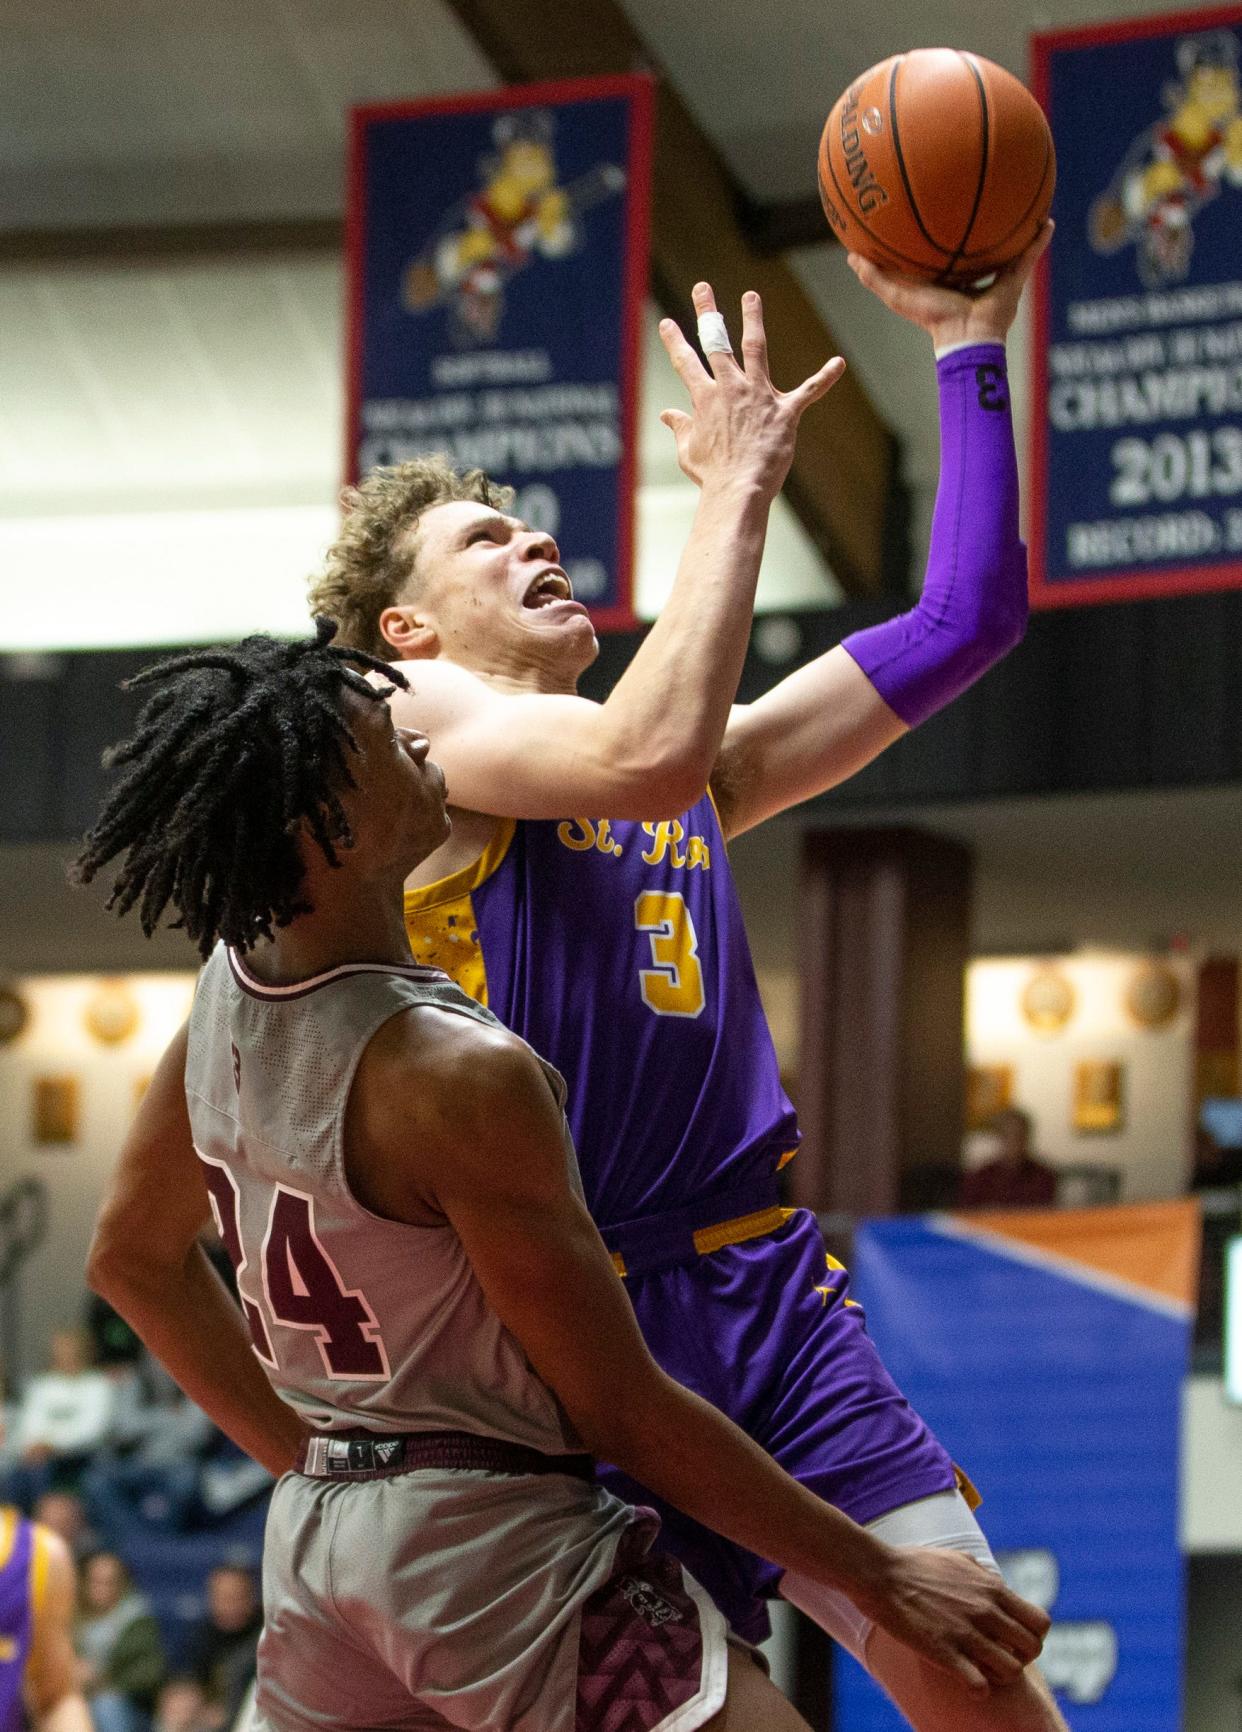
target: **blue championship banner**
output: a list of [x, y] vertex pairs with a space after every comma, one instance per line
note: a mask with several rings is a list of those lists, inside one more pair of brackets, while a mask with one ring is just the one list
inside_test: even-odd
[[1139, 598], [1242, 586], [1242, 6], [1153, 18], [1034, 37], [1034, 86], [1051, 124], [1060, 166], [1053, 210], [1058, 232], [1037, 276], [1032, 391], [1031, 600], [1037, 607]]
[[[904, 1218], [867, 1223], [856, 1235], [850, 1285], [866, 1309], [869, 1330], [897, 1382], [983, 1495], [979, 1519], [1011, 1587], [1048, 1611], [1053, 1621], [1040, 1663], [1073, 1732], [1180, 1732], [1185, 1575], [1178, 1537], [1180, 1401], [1189, 1358], [1200, 1233], [1198, 1203], [1180, 1201], [1075, 1211], [1014, 1212]], [[900, 1732], [906, 1722], [852, 1659], [835, 1656], [835, 1732]]]
[[351, 481], [374, 467], [438, 450], [517, 489], [516, 514], [555, 536], [576, 594], [604, 629], [631, 625], [637, 366], [648, 257], [652, 81], [638, 74], [519, 87], [417, 104], [354, 110], [347, 233], [349, 313], [346, 468]]

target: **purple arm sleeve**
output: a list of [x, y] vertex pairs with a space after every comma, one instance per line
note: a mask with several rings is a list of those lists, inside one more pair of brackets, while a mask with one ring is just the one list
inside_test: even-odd
[[956, 350], [937, 362], [940, 401], [941, 463], [928, 564], [921, 598], [913, 610], [845, 638], [844, 647], [897, 716], [913, 727], [955, 698], [1022, 638], [1027, 616], [1027, 553], [1018, 533], [1018, 477], [1003, 344], [979, 344]]

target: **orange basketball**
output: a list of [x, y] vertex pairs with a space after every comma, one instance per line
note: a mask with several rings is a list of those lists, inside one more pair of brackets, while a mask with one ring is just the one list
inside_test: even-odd
[[1015, 76], [980, 56], [949, 49], [919, 49], [884, 60], [854, 80], [833, 107], [821, 137], [818, 165], [819, 192], [830, 224], [843, 244], [883, 267], [926, 280], [966, 287], [986, 278], [1026, 249], [1048, 215], [1055, 183], [1055, 153], [1047, 120], [1033, 96]]

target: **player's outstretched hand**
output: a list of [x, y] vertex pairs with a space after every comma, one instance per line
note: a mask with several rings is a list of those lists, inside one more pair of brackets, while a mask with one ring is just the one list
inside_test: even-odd
[[[762, 308], [759, 295], [752, 291], [743, 296], [741, 360], [731, 352], [709, 351], [705, 365], [673, 319], [661, 320], [660, 335], [671, 361], [690, 395], [690, 411], [664, 410], [661, 419], [674, 435], [680, 467], [698, 486], [737, 484], [756, 488], [772, 499], [780, 489], [791, 466], [799, 420], [807, 407], [824, 395], [846, 370], [843, 358], [835, 357], [789, 393], [777, 390], [770, 377]], [[693, 305], [700, 318], [717, 310], [711, 285], [701, 281], [693, 290]]]
[[939, 1669], [955, 1676], [969, 1689], [979, 1691], [1015, 1683], [1025, 1666], [1037, 1659], [1051, 1622], [1046, 1613], [1007, 1588], [1000, 1576], [964, 1553], [934, 1548], [895, 1548], [884, 1593], [864, 1608], [879, 1626]]
[[928, 331], [936, 348], [957, 342], [1003, 342], [1016, 316], [1021, 296], [1038, 260], [1050, 242], [1054, 226], [1049, 220], [1025, 251], [998, 275], [995, 282], [983, 292], [970, 294], [885, 271], [858, 254], [851, 253], [847, 261], [861, 283], [900, 316]]

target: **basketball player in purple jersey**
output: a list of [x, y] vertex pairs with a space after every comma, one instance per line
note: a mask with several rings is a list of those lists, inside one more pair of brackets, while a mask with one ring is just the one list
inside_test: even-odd
[[[738, 1421], [808, 1488], [902, 1544], [949, 1544], [992, 1562], [948, 1456], [885, 1374], [839, 1267], [828, 1268], [814, 1218], [781, 1210], [776, 1175], [799, 1141], [756, 989], [724, 842], [850, 775], [968, 685], [1020, 638], [1026, 618], [1026, 575], [1004, 341], [1049, 228], [1014, 268], [978, 298], [891, 278], [856, 258], [855, 273], [895, 311], [928, 331], [936, 351], [941, 409], [941, 476], [923, 596], [911, 612], [850, 637], [748, 706], [734, 706], [768, 509], [789, 468], [798, 418], [831, 371], [786, 396], [771, 386], [759, 297], [743, 299], [742, 363], [734, 359], [707, 284], [695, 288], [707, 369], [669, 320], [660, 333], [690, 396], [690, 413], [666, 412], [683, 469], [702, 489], [692, 534], [668, 603], [606, 703], [573, 695], [598, 648], [586, 611], [573, 601], [555, 542], [508, 515], [509, 497], [435, 459], [377, 472], [347, 499], [347, 517], [312, 605], [338, 619], [348, 641], [415, 665], [397, 715], [431, 734], [455, 804], [454, 834], [407, 887], [407, 918], [415, 956], [444, 968], [564, 1073], [587, 1199], [659, 1363]], [[976, 1705], [916, 1664], [848, 1603], [666, 1511], [669, 1542], [706, 1584], [739, 1632], [757, 1640], [766, 1630], [766, 1597], [783, 1593], [861, 1658], [921, 1731], [1061, 1726], [1039, 1678]], [[620, 1473], [609, 1482], [631, 1498], [645, 1492]]]
[[[190, 1020], [161, 1062], [128, 1140], [95, 1234], [89, 1276], [221, 1427], [281, 1475], [268, 1516], [257, 1709], [264, 1732], [383, 1727], [429, 1732], [790, 1732], [805, 1725], [742, 1650], [727, 1651], [724, 1618], [673, 1560], [649, 1551], [658, 1523], [597, 1485], [582, 1444], [608, 1451], [671, 1500], [815, 1580], [856, 1594], [888, 1631], [978, 1690], [1019, 1677], [1049, 1622], [976, 1564], [952, 1552], [896, 1550], [798, 1486], [719, 1412], [658, 1371], [582, 1200], [557, 1074], [439, 971], [414, 964], [403, 919], [403, 879], [447, 834], [444, 785], [423, 737], [395, 730], [383, 689], [365, 684], [323, 620], [315, 640], [292, 645], [265, 638], [169, 660], [139, 678], [154, 694], [114, 761], [124, 768], [78, 863], [83, 880], [124, 855], [112, 900], [152, 929], [169, 902], [206, 958]], [[231, 1302], [196, 1240], [210, 1207], [236, 1267], [241, 1310]]]
[[91, 1732], [92, 1720], [77, 1684], [77, 1664], [71, 1639], [76, 1596], [73, 1562], [62, 1539], [45, 1527], [29, 1520], [12, 1507], [0, 1506], [0, 1732]]

